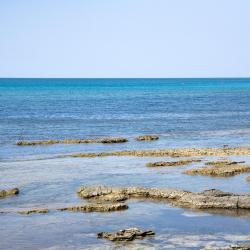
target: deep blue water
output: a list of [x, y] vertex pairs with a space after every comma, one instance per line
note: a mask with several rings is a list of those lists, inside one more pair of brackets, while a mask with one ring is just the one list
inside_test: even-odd
[[82, 150], [94, 151], [99, 150], [110, 150], [99, 145], [81, 146], [68, 145], [63, 147], [57, 146], [32, 150], [22, 149], [13, 146], [17, 140], [29, 140], [75, 138], [86, 138], [102, 136], [125, 136], [131, 139], [129, 144], [118, 146], [122, 148], [147, 148], [153, 145], [137, 144], [132, 140], [134, 136], [142, 134], [157, 134], [161, 135], [161, 141], [155, 143], [152, 147], [215, 146], [222, 146], [223, 144], [238, 145], [248, 144], [250, 137], [250, 79], [0, 79], [0, 159], [25, 156], [33, 154], [50, 154], [72, 152]]

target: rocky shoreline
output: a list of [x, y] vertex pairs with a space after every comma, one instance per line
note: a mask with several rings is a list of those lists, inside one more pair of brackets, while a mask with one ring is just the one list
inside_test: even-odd
[[107, 202], [108, 201], [112, 202], [116, 201], [116, 197], [121, 197], [125, 200], [132, 198], [142, 199], [146, 199], [163, 200], [177, 206], [186, 208], [203, 209], [243, 209], [250, 210], [250, 194], [237, 194], [225, 192], [216, 189], [206, 190], [202, 192], [197, 193], [183, 190], [175, 189], [154, 188], [134, 187], [118, 187], [96, 186], [92, 187], [83, 187], [78, 191], [78, 195], [82, 198], [90, 200], [94, 199], [100, 202], [105, 197]]
[[56, 140], [50, 140], [32, 141], [19, 141], [15, 144], [18, 146], [28, 146], [43, 145], [62, 144], [78, 144], [87, 143], [85, 144], [92, 143], [101, 143], [105, 144], [114, 143], [124, 143], [128, 141], [128, 139], [127, 138], [119, 137], [114, 137], [112, 138], [108, 138], [90, 139], [74, 139]]
[[245, 162], [225, 161], [218, 161], [214, 162], [207, 162], [204, 167], [196, 168], [187, 170], [182, 173], [184, 173], [190, 175], [200, 175], [216, 177], [226, 177], [238, 175], [238, 174], [250, 172], [250, 165], [243, 165], [241, 164]]
[[246, 147], [224, 148], [184, 148], [168, 149], [146, 150], [135, 150], [113, 151], [109, 152], [89, 153], [78, 153], [72, 154], [69, 156], [76, 157], [94, 157], [115, 156], [125, 156], [148, 157], [165, 157], [163, 156], [170, 157], [189, 157], [194, 156], [192, 157], [198, 156], [196, 157], [203, 156], [250, 156], [250, 146], [244, 146]]

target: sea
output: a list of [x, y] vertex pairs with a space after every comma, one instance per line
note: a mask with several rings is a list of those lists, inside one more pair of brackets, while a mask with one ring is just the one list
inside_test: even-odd
[[[250, 184], [246, 180], [247, 174], [224, 178], [216, 178], [201, 176], [188, 176], [183, 174], [183, 170], [204, 165], [204, 162], [197, 162], [185, 167], [150, 169], [145, 166], [146, 162], [172, 159], [168, 157], [118, 157], [72, 158], [69, 154], [81, 152], [105, 152], [109, 151], [178, 148], [228, 147], [249, 146], [250, 142], [250, 78], [211, 78], [133, 79], [13, 79], [1, 78], [0, 83], [0, 189], [19, 187], [20, 195], [0, 200], [0, 249], [201, 249], [211, 247], [217, 248], [250, 241], [250, 217], [243, 214], [210, 213], [206, 211], [194, 211], [173, 206], [167, 203], [141, 200], [132, 200], [128, 201], [129, 209], [125, 211], [109, 213], [88, 213], [58, 212], [56, 208], [87, 203], [76, 195], [76, 191], [82, 186], [95, 185], [161, 187], [183, 189], [195, 192], [213, 188], [236, 193], [250, 193]], [[151, 229], [157, 232], [155, 236], [128, 243], [113, 243], [96, 237], [97, 233], [103, 231], [114, 231], [131, 227]], [[116, 144], [64, 144], [29, 146], [17, 146], [15, 142], [23, 140], [76, 139], [93, 139], [102, 137], [127, 137], [129, 142]], [[51, 211], [47, 214], [20, 215], [16, 212], [32, 208], [47, 208]], [[146, 134], [158, 135], [160, 139], [156, 141], [136, 141], [135, 137]], [[250, 157], [230, 157], [225, 159], [243, 160], [250, 164]], [[203, 160], [218, 160], [222, 157], [204, 157]]]

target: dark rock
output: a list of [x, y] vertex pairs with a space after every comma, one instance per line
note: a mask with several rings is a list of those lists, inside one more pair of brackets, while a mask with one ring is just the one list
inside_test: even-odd
[[122, 203], [103, 204], [99, 203], [91, 203], [84, 205], [80, 206], [76, 206], [63, 208], [57, 209], [60, 211], [65, 211], [82, 212], [108, 212], [124, 210], [128, 209], [128, 207], [126, 204]]
[[144, 136], [140, 136], [136, 137], [136, 140], [139, 141], [150, 141], [157, 140], [160, 138], [158, 136], [154, 135], [142, 135]]
[[17, 213], [21, 214], [26, 215], [37, 213], [42, 214], [47, 213], [50, 211], [47, 209], [34, 209], [32, 210], [20, 211]]
[[119, 230], [121, 231], [111, 233], [107, 232], [102, 232], [97, 234], [97, 237], [100, 238], [105, 238], [111, 241], [132, 241], [136, 239], [142, 239], [147, 236], [151, 236], [156, 234], [151, 230], [143, 230], [136, 228], [128, 228], [130, 229]]
[[19, 189], [17, 188], [12, 188], [14, 189], [4, 190], [0, 190], [0, 198], [5, 198], [3, 197], [11, 196], [19, 194]]

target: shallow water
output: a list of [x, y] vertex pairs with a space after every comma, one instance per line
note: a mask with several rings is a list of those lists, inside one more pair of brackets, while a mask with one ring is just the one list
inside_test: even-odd
[[[208, 246], [221, 246], [250, 240], [250, 217], [243, 214], [213, 214], [208, 211], [196, 211], [174, 207], [170, 204], [141, 200], [130, 200], [126, 211], [110, 213], [87, 213], [57, 212], [57, 208], [85, 202], [77, 197], [76, 192], [81, 185], [95, 185], [165, 187], [184, 189], [192, 191], [201, 191], [205, 189], [216, 188], [226, 191], [242, 193], [250, 192], [250, 184], [245, 181], [247, 174], [224, 178], [215, 178], [200, 176], [189, 176], [182, 173], [184, 170], [203, 165], [205, 161], [218, 159], [221, 157], [203, 157], [201, 162], [182, 167], [158, 168], [149, 168], [145, 166], [146, 162], [173, 159], [166, 157], [122, 157], [80, 158], [60, 157], [73, 152], [93, 152], [132, 149], [185, 147], [220, 147], [225, 144], [232, 146], [249, 145], [250, 133], [250, 79], [142, 79], [90, 80], [74, 79], [50, 80], [0, 79], [0, 189], [19, 187], [22, 192], [17, 196], [0, 200], [0, 211], [9, 213], [0, 213], [0, 249], [159, 249], [198, 249]], [[61, 139], [68, 138], [90, 138], [100, 136], [124, 136], [129, 138], [129, 143], [110, 145], [95, 144], [35, 146], [19, 147], [14, 144], [18, 140]], [[110, 243], [104, 240], [96, 239], [96, 233], [102, 231], [111, 231], [133, 226], [156, 230], [156, 236], [126, 245]], [[36, 207], [48, 208], [52, 210], [49, 214], [20, 215], [15, 212]], [[152, 142], [136, 142], [134, 136], [147, 133], [159, 134], [160, 140]], [[250, 157], [226, 157], [226, 159], [243, 160], [250, 164]]]

